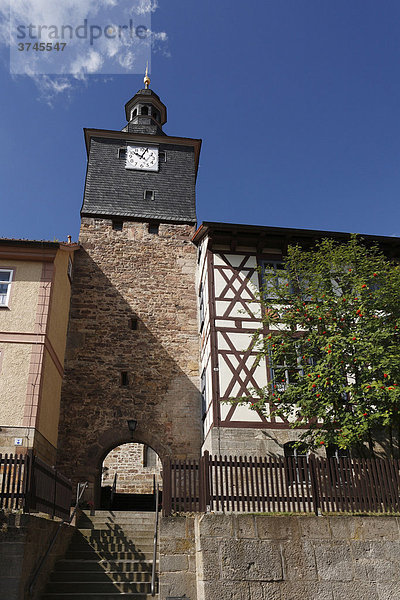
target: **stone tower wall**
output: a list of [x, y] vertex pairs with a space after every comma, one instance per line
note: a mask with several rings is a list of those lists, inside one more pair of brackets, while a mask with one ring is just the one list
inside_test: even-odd
[[[132, 441], [126, 419], [137, 419], [133, 441], [151, 446], [160, 457], [193, 458], [199, 456], [201, 443], [201, 401], [199, 393], [197, 299], [195, 289], [196, 249], [190, 240], [195, 228], [188, 225], [160, 224], [159, 235], [148, 234], [148, 223], [124, 222], [122, 231], [113, 230], [111, 220], [83, 217], [80, 236], [81, 250], [77, 251], [74, 267], [70, 319], [67, 346], [59, 434], [59, 466], [62, 472], [76, 480], [87, 479], [99, 488], [102, 462], [106, 454], [118, 445]], [[122, 385], [121, 372], [127, 372], [128, 386]], [[131, 328], [131, 319], [137, 319], [137, 330]]]

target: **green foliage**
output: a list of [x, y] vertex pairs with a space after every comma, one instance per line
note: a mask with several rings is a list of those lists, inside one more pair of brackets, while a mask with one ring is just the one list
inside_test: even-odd
[[390, 435], [394, 426], [399, 430], [400, 383], [399, 379], [400, 351], [400, 267], [391, 262], [375, 247], [368, 247], [354, 236], [345, 244], [326, 239], [321, 241], [314, 249], [306, 251], [298, 247], [289, 247], [283, 270], [264, 270], [263, 277], [264, 285], [259, 299], [263, 309], [263, 329], [256, 332], [253, 343], [258, 352], [258, 360], [268, 359], [274, 377], [264, 389], [254, 391], [259, 398], [241, 398], [240, 403], [251, 403], [251, 407], [269, 415], [270, 411], [291, 421], [293, 427], [301, 428], [300, 441], [310, 448], [330, 444], [346, 448], [372, 441], [372, 434], [379, 428], [386, 427]]

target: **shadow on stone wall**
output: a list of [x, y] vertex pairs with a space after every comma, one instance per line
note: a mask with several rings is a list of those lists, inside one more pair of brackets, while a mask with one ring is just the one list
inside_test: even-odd
[[[198, 344], [196, 304], [193, 300], [194, 291], [182, 288], [178, 280], [174, 283], [166, 281], [169, 265], [155, 273], [141, 262], [123, 259], [119, 262], [113, 257], [112, 281], [84, 249], [76, 254], [59, 428], [58, 463], [60, 470], [75, 481], [86, 479], [93, 483], [99, 478], [102, 460], [109, 450], [121, 444], [133, 441], [151, 446], [162, 459], [168, 456], [193, 458], [199, 456], [201, 441], [201, 403], [198, 387]], [[127, 419], [137, 419], [137, 428], [132, 439], [127, 426]], [[127, 373], [128, 385], [123, 385], [122, 372]], [[132, 319], [137, 320], [137, 329], [132, 329]]]

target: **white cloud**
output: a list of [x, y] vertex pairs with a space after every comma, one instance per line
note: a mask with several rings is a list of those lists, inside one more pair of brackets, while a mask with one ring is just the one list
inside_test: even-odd
[[91, 50], [88, 54], [77, 58], [71, 65], [71, 72], [73, 76], [77, 79], [84, 79], [87, 74], [92, 74], [97, 72], [101, 67], [103, 63], [103, 58], [97, 51]]
[[124, 55], [119, 57], [120, 65], [128, 70], [132, 69], [132, 68], [135, 63], [135, 54], [131, 51], [127, 51]]
[[[168, 40], [167, 32], [154, 32], [151, 28], [151, 16], [158, 7], [158, 0], [10, 0], [0, 0], [0, 45], [11, 46], [11, 73], [26, 75], [33, 79], [39, 90], [40, 97], [47, 101], [53, 95], [70, 93], [77, 81], [86, 81], [88, 74], [99, 74], [142, 73], [146, 63], [151, 58], [151, 51], [162, 52], [168, 56], [168, 52], [165, 48]], [[58, 42], [67, 42], [64, 51], [26, 51], [17, 51], [17, 43], [29, 43], [33, 46], [38, 42], [50, 43], [54, 46]], [[87, 24], [87, 39], [77, 38], [76, 29], [79, 25], [83, 34], [85, 19]], [[112, 25], [116, 33], [112, 39], [105, 34], [108, 25]], [[54, 32], [57, 26], [57, 36], [63, 25], [66, 32], [65, 39], [58, 39]], [[148, 29], [145, 36], [142, 28], [139, 36], [136, 27], [141, 25]], [[90, 40], [91, 27], [93, 27], [94, 39]], [[33, 32], [29, 28], [30, 23], [36, 26]]]
[[134, 11], [138, 14], [143, 14], [152, 13], [156, 11], [158, 7], [158, 0], [138, 0], [135, 7], [134, 6]]
[[38, 90], [39, 98], [53, 108], [55, 98], [62, 93], [64, 102], [68, 98], [73, 87], [71, 78], [51, 77], [44, 75], [29, 74], [27, 73], [35, 84]]

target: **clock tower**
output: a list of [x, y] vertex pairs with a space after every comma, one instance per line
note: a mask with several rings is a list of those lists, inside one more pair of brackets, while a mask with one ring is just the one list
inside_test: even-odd
[[115, 220], [131, 219], [155, 222], [169, 222], [195, 224], [196, 220], [195, 203], [195, 185], [201, 144], [201, 140], [167, 136], [162, 129], [167, 119], [167, 111], [157, 94], [150, 89], [146, 88], [138, 91], [125, 105], [125, 112], [128, 123], [120, 132], [95, 129], [85, 129], [85, 138], [88, 155], [88, 166], [83, 205], [81, 216], [107, 216]]
[[[88, 161], [83, 203], [81, 211], [80, 249], [76, 254], [73, 274], [71, 307], [59, 432], [59, 467], [74, 480], [90, 480], [96, 502], [98, 498], [102, 460], [109, 451], [120, 444], [132, 441], [143, 443], [153, 448], [160, 457], [194, 458], [199, 456], [201, 443], [201, 398], [199, 392], [197, 298], [195, 289], [196, 249], [191, 240], [196, 226], [195, 188], [201, 140], [167, 135], [163, 130], [167, 117], [166, 107], [155, 92], [148, 88], [150, 81], [146, 74], [145, 88], [138, 91], [125, 105], [127, 123], [121, 131], [84, 129]], [[128, 419], [138, 422], [132, 437], [127, 425]]]

